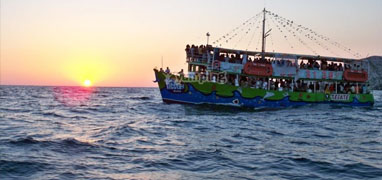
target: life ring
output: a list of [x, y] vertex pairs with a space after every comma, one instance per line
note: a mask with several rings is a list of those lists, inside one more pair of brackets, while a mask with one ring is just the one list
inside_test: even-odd
[[233, 102], [233, 104], [239, 104], [239, 100], [237, 99], [235, 99], [231, 102]]
[[366, 82], [368, 79], [368, 73], [366, 71], [362, 70], [356, 70], [346, 69], [344, 72], [344, 79], [348, 81], [361, 82]]
[[247, 62], [244, 67], [244, 73], [252, 75], [261, 76], [272, 76], [273, 72], [273, 68], [271, 64], [265, 63], [257, 63]]
[[213, 60], [213, 69], [218, 70], [220, 70], [220, 61], [215, 60], [214, 62]]

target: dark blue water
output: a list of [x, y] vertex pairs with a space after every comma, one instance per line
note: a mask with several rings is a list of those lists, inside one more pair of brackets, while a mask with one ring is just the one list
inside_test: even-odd
[[376, 102], [374, 108], [363, 108], [316, 106], [274, 110], [255, 111], [222, 107], [163, 104], [157, 88], [103, 88], [87, 89], [68, 87], [32, 87], [0, 86], [0, 179], [382, 179], [382, 91], [374, 91]]

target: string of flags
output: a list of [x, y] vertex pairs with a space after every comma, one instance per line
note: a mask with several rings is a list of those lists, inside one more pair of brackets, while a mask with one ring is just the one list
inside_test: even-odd
[[[362, 56], [361, 54], [351, 49], [340, 43], [333, 40], [328, 37], [318, 33], [312, 29], [304, 26], [270, 11], [266, 11], [266, 14], [272, 22], [274, 28], [275, 28], [280, 32], [282, 37], [288, 44], [291, 49], [296, 49], [297, 45], [292, 43], [291, 41], [294, 40], [300, 44], [305, 48], [314, 54], [319, 56], [318, 50], [321, 49], [334, 55], [339, 56], [333, 49], [334, 48], [338, 49], [354, 57], [361, 58]], [[233, 50], [242, 42], [249, 41], [246, 45], [247, 50], [252, 44], [257, 33], [260, 32], [258, 38], [257, 43], [255, 47], [257, 51], [260, 46], [259, 46], [262, 35], [262, 31], [258, 31], [261, 27], [263, 16], [263, 12], [260, 12], [239, 25], [212, 42], [214, 46], [222, 47], [222, 45], [228, 46], [229, 44], [233, 45]], [[270, 35], [272, 48], [274, 46], [273, 39]], [[312, 43], [318, 47], [316, 48], [311, 47]], [[269, 28], [270, 26], [269, 21], [266, 21]]]
[[250, 31], [250, 29], [246, 29], [249, 25], [251, 25], [256, 22], [259, 17], [260, 17], [261, 13], [261, 12], [259, 13], [245, 21], [246, 22], [242, 23], [241, 24], [230, 31], [226, 33], [220, 37], [216, 40], [211, 43], [220, 47], [224, 44], [228, 44], [230, 42], [238, 36], [240, 32], [243, 32], [245, 28], [247, 31], [246, 32]]
[[[317, 55], [319, 54], [312, 48], [299, 36], [294, 32], [291, 32], [291, 30], [287, 28], [286, 27], [287, 31], [291, 34], [291, 36], [298, 40], [301, 44], [314, 54]], [[279, 24], [277, 24], [277, 20], [274, 19], [274, 16], [270, 16], [270, 18], [272, 22], [283, 35], [283, 30], [281, 29]], [[289, 41], [288, 41], [291, 46], [292, 46], [291, 49], [293, 49], [293, 47]], [[285, 35], [282, 36], [285, 38], [287, 38], [287, 36]]]
[[320, 41], [323, 41], [343, 51], [348, 53], [353, 56], [359, 58], [361, 58], [361, 54], [357, 52], [354, 52], [352, 49], [348, 48], [340, 43], [334, 41], [328, 37], [318, 33], [312, 29], [296, 23], [293, 21], [285, 18], [275, 13], [267, 11], [269, 12], [267, 13], [277, 19], [275, 20], [283, 26], [281, 27], [288, 27], [292, 28], [288, 31], [293, 33], [297, 32], [303, 35], [307, 38], [311, 40], [320, 46], [325, 50], [329, 51], [333, 54], [338, 55], [332, 51], [331, 48]]

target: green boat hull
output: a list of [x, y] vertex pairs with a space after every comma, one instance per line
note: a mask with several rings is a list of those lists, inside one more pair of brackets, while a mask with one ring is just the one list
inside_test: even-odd
[[301, 106], [311, 104], [329, 104], [355, 106], [372, 106], [374, 103], [374, 99], [372, 94], [329, 94], [318, 92], [313, 93], [305, 92], [280, 91], [259, 89], [248, 87], [233, 86], [233, 85], [204, 81], [197, 81], [186, 78], [182, 78], [179, 76], [171, 75], [155, 70], [154, 69], [156, 78], [162, 97], [163, 101], [168, 102], [182, 103], [199, 104], [214, 104], [236, 106], [253, 108], [262, 107], [268, 107], [272, 108], [296, 106]]

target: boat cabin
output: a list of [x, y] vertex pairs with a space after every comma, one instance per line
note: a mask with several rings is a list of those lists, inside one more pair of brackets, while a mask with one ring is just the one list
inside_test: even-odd
[[370, 93], [367, 87], [368, 73], [368, 63], [364, 61], [352, 59], [318, 56], [294, 54], [266, 52], [246, 51], [213, 47], [210, 45], [202, 45], [198, 46], [192, 45], [186, 45], [186, 57], [188, 65], [188, 72], [189, 78], [199, 80], [230, 84], [232, 85], [270, 90], [287, 91], [315, 92], [336, 93]]

